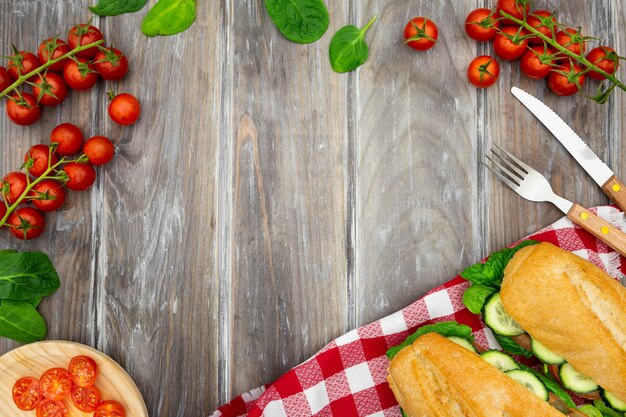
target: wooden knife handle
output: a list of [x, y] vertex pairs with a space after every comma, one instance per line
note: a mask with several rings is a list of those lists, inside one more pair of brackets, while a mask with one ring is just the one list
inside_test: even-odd
[[578, 204], [574, 204], [566, 216], [572, 221], [612, 248], [626, 258], [626, 234], [620, 230], [616, 228]]
[[617, 205], [622, 212], [626, 212], [626, 185], [616, 178], [616, 176], [612, 176], [602, 187], [602, 189], [607, 196]]

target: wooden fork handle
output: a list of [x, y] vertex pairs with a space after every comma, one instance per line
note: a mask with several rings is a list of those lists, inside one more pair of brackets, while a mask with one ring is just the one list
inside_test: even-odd
[[626, 258], [626, 234], [605, 221], [578, 204], [574, 204], [566, 216], [572, 221], [612, 248]]
[[626, 212], [626, 185], [616, 178], [616, 176], [612, 176], [602, 187], [602, 189], [607, 196], [617, 205], [622, 212]]

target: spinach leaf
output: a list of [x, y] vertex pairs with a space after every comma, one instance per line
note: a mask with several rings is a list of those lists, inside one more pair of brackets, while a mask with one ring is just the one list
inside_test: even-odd
[[111, 16], [138, 11], [142, 9], [148, 1], [146, 0], [99, 0], [96, 5], [88, 8], [95, 14], [101, 16]]
[[624, 417], [624, 413], [621, 413], [616, 411], [609, 407], [601, 400], [595, 400], [594, 403], [595, 408], [602, 413], [603, 417]]
[[532, 373], [542, 381], [546, 387], [549, 392], [551, 392], [561, 399], [568, 407], [572, 408], [576, 407], [576, 405], [568, 393], [561, 387], [557, 381], [552, 378], [547, 376], [540, 372], [534, 369], [519, 363], [518, 364], [521, 368]]
[[159, 0], [143, 19], [141, 28], [143, 33], [147, 36], [167, 35], [171, 35], [179, 33], [189, 28], [195, 20], [196, 14], [196, 9], [195, 0]]
[[524, 356], [528, 358], [533, 357], [532, 351], [526, 349], [522, 347], [514, 341], [511, 337], [499, 335], [493, 332], [493, 336], [502, 348], [505, 351], [511, 354], [520, 356]]
[[4, 252], [0, 254], [0, 299], [23, 300], [36, 299], [50, 294], [57, 290], [60, 286], [60, 280], [48, 256], [40, 252], [16, 252], [10, 253]]
[[489, 296], [497, 291], [495, 288], [478, 284], [473, 284], [464, 292], [463, 297], [463, 303], [468, 309], [470, 311], [475, 314], [481, 314], [484, 305], [486, 300]]
[[271, 19], [282, 34], [290, 41], [303, 44], [315, 42], [321, 38], [328, 28], [329, 24], [329, 16], [327, 8], [322, 0], [265, 0], [265, 7]]
[[434, 332], [446, 337], [451, 336], [461, 337], [471, 342], [474, 341], [471, 328], [454, 321], [450, 321], [446, 322], [442, 322], [423, 326], [418, 329], [403, 342], [399, 345], [391, 348], [386, 352], [387, 357], [391, 359], [404, 348], [410, 345], [419, 337], [425, 334]]
[[329, 49], [329, 57], [333, 70], [339, 73], [344, 73], [354, 70], [367, 61], [369, 54], [369, 48], [365, 40], [365, 36], [370, 27], [378, 16], [374, 16], [362, 30], [351, 25], [341, 28], [332, 38]]
[[30, 303], [24, 301], [2, 300], [0, 303], [0, 336], [10, 338], [21, 343], [29, 343], [42, 340], [47, 336], [47, 327], [43, 318]]

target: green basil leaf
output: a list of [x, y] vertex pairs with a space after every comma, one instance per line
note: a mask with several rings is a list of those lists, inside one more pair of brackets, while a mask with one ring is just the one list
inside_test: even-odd
[[369, 48], [365, 40], [365, 35], [377, 17], [375, 15], [362, 30], [351, 25], [342, 28], [333, 36], [329, 48], [329, 56], [331, 64], [333, 70], [339, 73], [344, 73], [354, 70], [366, 62], [369, 56]]
[[624, 413], [621, 413], [616, 411], [609, 407], [601, 400], [594, 400], [594, 405], [597, 410], [601, 412], [604, 417], [624, 417]]
[[146, 36], [169, 35], [173, 35], [184, 31], [190, 27], [195, 20], [196, 14], [196, 9], [195, 0], [159, 0], [152, 8], [144, 18], [142, 22], [142, 31]]
[[497, 291], [497, 289], [479, 284], [473, 284], [467, 289], [463, 295], [463, 303], [468, 309], [470, 311], [475, 314], [481, 314], [484, 305], [486, 300], [489, 296]]
[[111, 16], [134, 12], [141, 10], [147, 2], [147, 0], [99, 0], [96, 5], [88, 8], [95, 14], [101, 16]]
[[511, 337], [499, 335], [495, 333], [492, 334], [504, 351], [514, 355], [523, 356], [529, 358], [533, 356], [532, 351], [526, 349], [522, 347], [514, 341]]
[[43, 318], [31, 304], [25, 301], [2, 300], [0, 303], [0, 336], [9, 338], [21, 343], [30, 343], [45, 339], [47, 332], [47, 327]]
[[442, 322], [423, 326], [417, 329], [418, 330], [406, 338], [401, 344], [391, 348], [386, 353], [387, 357], [391, 359], [404, 348], [410, 345], [419, 337], [425, 334], [434, 332], [446, 337], [453, 336], [460, 337], [472, 342], [474, 341], [471, 328], [468, 326], [460, 324], [455, 321], [449, 321], [447, 322]]
[[322, 0], [265, 0], [265, 7], [270, 17], [280, 32], [288, 39], [293, 42], [304, 44], [315, 42], [321, 38], [328, 28], [329, 24], [329, 14], [325, 4]]
[[587, 404], [580, 407], [579, 410], [587, 415], [591, 417], [604, 417], [600, 411], [592, 405], [591, 404]]
[[55, 269], [47, 255], [40, 252], [15, 252], [13, 253], [4, 253], [0, 255], [0, 299], [23, 300], [35, 299], [49, 295], [57, 290], [60, 286], [60, 281]]
[[542, 381], [546, 387], [549, 392], [551, 392], [561, 399], [568, 407], [572, 408], [576, 407], [576, 405], [570, 396], [559, 384], [556, 380], [552, 378], [547, 376], [542, 373], [522, 364], [518, 363], [521, 368], [528, 371], [532, 373]]

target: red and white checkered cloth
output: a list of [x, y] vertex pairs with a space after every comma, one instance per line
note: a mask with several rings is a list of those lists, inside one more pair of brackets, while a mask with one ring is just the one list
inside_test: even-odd
[[[331, 342], [313, 357], [289, 371], [269, 386], [259, 388], [236, 398], [213, 413], [212, 417], [295, 417], [330, 416], [345, 417], [360, 416], [383, 417], [401, 417], [399, 408], [386, 380], [389, 361], [385, 354], [388, 348], [400, 343], [419, 326], [434, 322], [454, 320], [472, 327], [477, 343], [494, 348], [499, 347], [491, 334], [476, 315], [469, 312], [462, 303], [462, 294], [470, 284], [459, 276], [435, 289], [404, 309], [371, 324], [355, 329]], [[622, 271], [626, 271], [626, 261], [603, 243], [570, 222], [564, 218], [526, 238], [555, 244], [596, 264], [618, 279], [623, 279]], [[592, 210], [611, 223], [626, 231], [626, 224], [623, 213], [612, 207], [604, 206]]]

